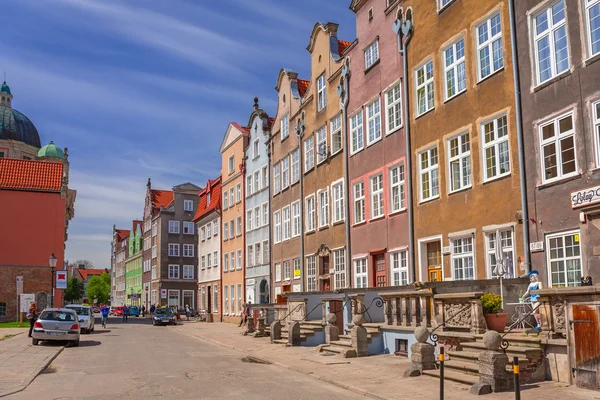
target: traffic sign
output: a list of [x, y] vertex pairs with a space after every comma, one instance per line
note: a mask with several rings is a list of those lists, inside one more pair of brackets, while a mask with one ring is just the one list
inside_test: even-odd
[[167, 290], [165, 289], [161, 289], [161, 297], [162, 299], [166, 299], [167, 297]]
[[56, 286], [54, 286], [58, 289], [67, 289], [67, 271], [65, 270], [60, 270], [56, 271]]

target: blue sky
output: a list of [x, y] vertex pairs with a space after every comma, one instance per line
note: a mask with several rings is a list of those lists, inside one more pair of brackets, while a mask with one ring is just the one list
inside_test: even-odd
[[132, 219], [141, 218], [147, 178], [151, 176], [154, 188], [166, 189], [188, 180], [201, 186], [220, 173], [219, 147], [229, 120], [246, 123], [252, 110], [254, 96], [259, 96], [261, 108], [273, 115], [276, 105], [275, 85], [278, 72], [283, 67], [297, 71], [304, 80], [310, 77], [310, 56], [306, 48], [314, 23], [330, 21], [340, 24], [338, 38], [351, 41], [355, 38], [355, 16], [348, 8], [351, 0], [128, 0], [4, 0], [2, 4], [3, 24], [0, 45], [0, 68], [7, 72], [7, 81], [14, 95], [13, 106], [31, 119], [40, 133], [42, 144], [48, 143], [51, 133], [57, 146], [68, 147], [71, 166], [70, 186], [78, 192], [75, 208], [76, 217], [70, 223], [66, 257], [70, 260], [89, 259], [98, 267], [109, 267], [112, 224], [129, 229]]

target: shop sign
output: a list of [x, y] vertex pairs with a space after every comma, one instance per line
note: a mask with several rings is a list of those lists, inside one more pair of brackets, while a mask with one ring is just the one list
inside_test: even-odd
[[167, 290], [165, 289], [161, 289], [161, 299], [166, 299], [167, 297]]
[[445, 255], [451, 254], [451, 246], [447, 246], [442, 248], [442, 254]]
[[250, 278], [252, 279], [247, 279], [246, 281], [246, 285], [255, 285], [256, 281], [254, 278]]
[[67, 289], [67, 271], [63, 270], [60, 270], [55, 272], [56, 276], [55, 280], [56, 284], [56, 289]]
[[301, 270], [299, 269], [295, 269], [294, 272], [294, 278], [298, 278], [301, 277]]
[[533, 252], [537, 252], [544, 251], [544, 242], [542, 241], [538, 242], [531, 242], [530, 245], [530, 251]]
[[575, 208], [593, 204], [600, 203], [600, 186], [590, 188], [574, 192], [571, 193], [571, 202], [572, 208]]
[[301, 290], [301, 285], [299, 284], [294, 284], [293, 287], [293, 292], [300, 292]]

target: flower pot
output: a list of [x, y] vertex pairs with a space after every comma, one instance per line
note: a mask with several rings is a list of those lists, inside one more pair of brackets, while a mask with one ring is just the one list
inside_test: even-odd
[[508, 318], [508, 313], [496, 313], [494, 314], [484, 314], [488, 330], [493, 330], [503, 334]]

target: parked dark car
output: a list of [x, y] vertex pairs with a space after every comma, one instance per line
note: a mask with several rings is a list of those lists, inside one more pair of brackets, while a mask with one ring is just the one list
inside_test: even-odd
[[159, 308], [155, 310], [153, 315], [152, 320], [153, 325], [177, 325], [177, 317], [175, 313], [172, 309], [168, 308]]

